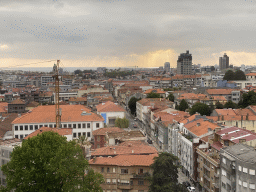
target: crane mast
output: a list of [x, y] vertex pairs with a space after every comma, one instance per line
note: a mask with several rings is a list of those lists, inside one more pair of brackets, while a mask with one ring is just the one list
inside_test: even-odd
[[54, 66], [54, 70], [55, 86], [55, 106], [56, 118], [55, 116], [56, 120], [56, 128], [61, 128], [61, 111], [59, 103], [59, 83], [60, 79], [59, 72], [59, 66], [60, 60], [57, 60], [57, 64]]

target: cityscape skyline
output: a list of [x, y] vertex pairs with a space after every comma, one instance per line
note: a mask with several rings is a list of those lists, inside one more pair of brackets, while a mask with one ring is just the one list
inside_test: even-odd
[[[163, 0], [156, 2], [148, 0], [146, 5], [143, 1], [138, 2], [133, 0], [95, 1], [83, 1], [77, 0], [72, 4], [66, 0], [52, 1], [42, 1], [32, 2], [27, 0], [19, 1], [2, 0], [0, 4], [0, 23], [3, 27], [0, 43], [0, 67], [11, 67], [20, 64], [34, 63], [39, 61], [60, 59], [66, 67], [130, 67], [134, 66], [143, 67], [156, 67], [161, 66], [166, 62], [170, 62], [170, 67], [176, 67], [179, 54], [189, 49], [193, 56], [193, 63], [205, 66], [218, 64], [219, 59], [225, 52], [230, 58], [230, 64], [237, 66], [242, 64], [249, 65], [255, 65], [256, 56], [253, 35], [255, 19], [253, 11], [256, 7], [256, 1], [221, 1], [207, 2], [198, 0], [194, 1], [169, 1]], [[51, 67], [54, 63], [44, 63], [43, 67]], [[39, 67], [43, 66], [34, 65], [33, 67]]]

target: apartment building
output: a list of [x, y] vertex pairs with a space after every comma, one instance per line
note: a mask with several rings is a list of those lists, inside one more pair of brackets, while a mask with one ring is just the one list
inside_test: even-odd
[[158, 154], [152, 154], [148, 155], [118, 155], [114, 157], [97, 157], [89, 161], [89, 165], [94, 171], [102, 174], [105, 180], [105, 183], [101, 184], [101, 186], [104, 192], [148, 192], [148, 188], [150, 184], [146, 177], [152, 174], [153, 170], [149, 167], [154, 161], [154, 157], [158, 157]]
[[[61, 113], [61, 128], [73, 128], [73, 138], [77, 138], [82, 135], [86, 135], [90, 141], [92, 132], [93, 131], [104, 127], [104, 121], [103, 117], [92, 112], [87, 108], [81, 105], [60, 105]], [[46, 105], [37, 107], [23, 115], [15, 119], [12, 123], [12, 128], [13, 136], [16, 138], [22, 139], [28, 135], [42, 127], [48, 127], [52, 128], [56, 127], [55, 112], [55, 105]]]

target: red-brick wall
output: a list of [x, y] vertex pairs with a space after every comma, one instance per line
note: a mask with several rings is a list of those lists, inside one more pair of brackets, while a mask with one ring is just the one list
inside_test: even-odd
[[93, 149], [97, 149], [99, 144], [100, 148], [105, 146], [106, 141], [105, 140], [105, 135], [101, 135], [99, 136], [100, 138], [99, 142], [98, 140], [98, 135], [94, 135], [94, 143], [92, 147]]

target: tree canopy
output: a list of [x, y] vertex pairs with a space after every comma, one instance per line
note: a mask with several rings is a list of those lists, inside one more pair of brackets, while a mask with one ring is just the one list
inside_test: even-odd
[[174, 102], [174, 98], [175, 99], [173, 94], [171, 93], [170, 92], [167, 98], [171, 101]]
[[[7, 187], [0, 191], [10, 191], [13, 189], [18, 192], [25, 191], [34, 191], [43, 192], [47, 191], [51, 192], [70, 191], [91, 191], [90, 188], [95, 188], [97, 192], [103, 191], [101, 190], [100, 185], [103, 181], [103, 176], [99, 174], [95, 174], [91, 171], [85, 177], [85, 170], [88, 170], [88, 162], [84, 157], [81, 148], [77, 145], [75, 141], [67, 141], [65, 137], [61, 136], [57, 132], [48, 131], [23, 141], [21, 146], [15, 147], [11, 155], [11, 160], [6, 164], [2, 166], [2, 170], [6, 177]], [[92, 177], [97, 177], [93, 184], [85, 181], [89, 180]]]
[[235, 103], [231, 101], [229, 101], [224, 104], [224, 108], [230, 108], [234, 109], [238, 108], [238, 105]]
[[223, 109], [224, 108], [223, 104], [219, 103], [221, 102], [216, 102], [215, 106], [217, 110], [218, 109]]
[[188, 103], [187, 104], [186, 100], [182, 99], [179, 106], [178, 105], [178, 110], [183, 111], [184, 111], [189, 108]]
[[148, 94], [147, 93], [147, 98], [161, 98], [161, 95], [157, 93], [152, 92]]
[[201, 114], [201, 115], [205, 115], [210, 116], [211, 112], [212, 112], [210, 107], [207, 105], [203, 103], [198, 102], [196, 103], [195, 103], [189, 111], [189, 114], [192, 115], [193, 115], [197, 112]]
[[239, 70], [238, 70], [235, 72], [231, 71], [233, 70], [228, 70], [225, 74], [223, 78], [223, 80], [229, 80], [227, 81], [232, 80], [246, 80], [246, 77], [243, 71]]
[[117, 118], [115, 121], [115, 127], [124, 128], [128, 128], [129, 126], [129, 120], [125, 118]]
[[244, 108], [250, 105], [256, 105], [256, 93], [253, 91], [249, 91], [248, 93], [244, 93], [242, 96], [242, 100], [240, 100], [239, 105], [238, 103], [239, 107], [240, 107]]
[[128, 105], [129, 109], [130, 109], [132, 115], [133, 113], [133, 116], [136, 112], [136, 102], [140, 100], [141, 99], [138, 99], [134, 97], [133, 97], [129, 100]]
[[175, 192], [188, 191], [181, 186], [183, 185], [178, 184], [178, 166], [174, 164], [178, 159], [177, 157], [169, 153], [163, 152], [165, 153], [160, 153], [158, 157], [155, 157], [154, 162], [151, 166], [153, 170], [153, 174], [150, 180], [149, 192]]

